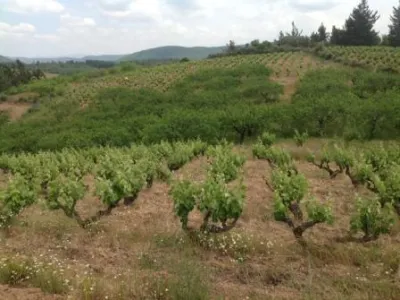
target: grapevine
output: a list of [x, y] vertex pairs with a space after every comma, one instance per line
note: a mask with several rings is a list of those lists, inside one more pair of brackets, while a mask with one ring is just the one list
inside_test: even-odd
[[246, 189], [241, 178], [238, 181], [228, 185], [228, 183], [238, 178], [240, 168], [244, 162], [244, 158], [231, 152], [230, 146], [227, 143], [210, 148], [207, 153], [210, 165], [208, 169], [207, 177], [204, 182], [200, 183], [191, 182], [186, 180], [173, 183], [169, 193], [173, 198], [175, 214], [179, 217], [182, 227], [185, 231], [191, 231], [195, 229], [188, 226], [189, 218], [189, 214], [196, 208], [203, 214], [203, 222], [198, 230], [210, 233], [217, 233], [229, 231], [235, 226], [243, 210]]

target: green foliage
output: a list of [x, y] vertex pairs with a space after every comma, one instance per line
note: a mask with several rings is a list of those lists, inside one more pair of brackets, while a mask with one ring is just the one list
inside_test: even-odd
[[392, 207], [388, 204], [382, 207], [377, 198], [367, 199], [358, 198], [356, 202], [356, 213], [352, 217], [350, 223], [351, 232], [356, 233], [360, 231], [364, 233], [364, 240], [367, 241], [377, 239], [381, 233], [382, 234], [389, 233], [394, 224], [396, 219]]
[[384, 172], [387, 173], [383, 176], [381, 176], [381, 182], [379, 182], [379, 179], [375, 178], [374, 183], [377, 187], [378, 194], [380, 201], [382, 205], [388, 204], [392, 204], [396, 207], [400, 207], [400, 165], [392, 165]]
[[15, 87], [29, 82], [32, 80], [36, 80], [40, 79], [44, 77], [44, 73], [39, 69], [30, 70], [26, 68], [26, 67], [21, 61], [17, 60], [16, 63], [12, 63], [2, 64], [0, 62], [0, 93], [12, 87]]
[[180, 181], [173, 184], [170, 190], [170, 194], [173, 198], [174, 202], [174, 208], [175, 214], [179, 217], [182, 224], [182, 228], [186, 230], [188, 227], [188, 220], [189, 214], [195, 207], [198, 196], [200, 192], [199, 188], [191, 183], [190, 181]]
[[295, 171], [297, 170], [292, 157], [289, 152], [281, 148], [275, 147], [266, 147], [259, 142], [253, 146], [253, 156], [259, 159], [264, 159], [268, 161], [271, 167], [277, 167], [284, 170], [291, 170]]
[[228, 187], [225, 181], [225, 177], [221, 175], [216, 178], [212, 177], [208, 178], [202, 186], [200, 196], [199, 194], [198, 208], [204, 215], [210, 213], [210, 217], [213, 222], [220, 222], [224, 224], [231, 219], [237, 220], [240, 216], [243, 210], [245, 195], [245, 186], [241, 183], [233, 187]]
[[299, 203], [304, 197], [307, 192], [308, 185], [305, 177], [301, 174], [288, 174], [287, 172], [280, 169], [274, 169], [272, 173], [272, 185], [275, 195], [284, 205], [286, 207], [290, 206], [291, 203], [295, 202]]
[[76, 179], [76, 178], [60, 175], [49, 183], [48, 192], [46, 199], [46, 203], [49, 208], [53, 210], [60, 209], [65, 213], [65, 215], [71, 218], [76, 218], [76, 212], [75, 208], [78, 200], [83, 199], [86, 190], [85, 186], [82, 181]]
[[219, 176], [223, 176], [225, 182], [229, 182], [234, 180], [238, 178], [240, 170], [246, 160], [245, 156], [237, 154], [232, 151], [232, 144], [225, 143], [211, 147], [209, 147], [206, 153], [208, 157], [211, 162], [208, 169], [208, 174], [210, 177], [215, 179]]
[[20, 174], [15, 174], [13, 178], [10, 179], [8, 185], [5, 189], [0, 191], [0, 228], [8, 226], [14, 217], [20, 213], [23, 209], [33, 204], [36, 200], [36, 192], [30, 181], [26, 179]]
[[297, 146], [300, 147], [302, 147], [304, 145], [308, 138], [308, 133], [306, 132], [301, 133], [296, 129], [295, 128], [294, 139], [295, 141]]
[[[23, 88], [27, 91], [34, 91], [40, 95], [40, 107], [24, 117], [20, 122], [11, 123], [0, 134], [1, 141], [0, 150], [10, 151], [19, 150], [34, 152], [42, 149], [55, 150], [66, 147], [84, 148], [95, 145], [106, 146], [126, 146], [133, 142], [156, 143], [163, 140], [173, 142], [200, 139], [210, 143], [215, 143], [224, 138], [230, 141], [242, 141], [246, 138], [255, 136], [266, 126], [264, 117], [270, 107], [265, 105], [266, 99], [278, 99], [283, 90], [282, 86], [269, 80], [271, 70], [259, 64], [239, 63], [229, 68], [208, 66], [202, 67], [190, 61], [194, 65], [179, 64], [167, 69], [163, 67], [130, 70], [130, 74], [103, 75], [94, 79], [86, 80], [83, 75], [63, 76], [30, 84]], [[143, 83], [138, 81], [137, 76], [148, 77], [148, 83]], [[170, 73], [176, 77], [181, 78], [175, 82], [169, 77]], [[157, 72], [157, 80], [153, 80], [152, 71]], [[185, 72], [192, 74], [186, 77], [180, 75]], [[140, 84], [144, 88], [132, 88]], [[187, 72], [194, 67], [198, 70]], [[119, 87], [106, 88], [110, 85]], [[11, 140], [10, 136], [19, 137]], [[175, 158], [179, 166], [179, 158]]]
[[[243, 210], [246, 189], [241, 180], [232, 185], [227, 182], [236, 179], [239, 173], [239, 168], [243, 165], [244, 161], [243, 157], [229, 152], [231, 147], [227, 144], [209, 148], [207, 154], [211, 157], [206, 180], [201, 183], [194, 183], [186, 180], [175, 182], [172, 186], [169, 193], [172, 197], [174, 202], [174, 211], [181, 221], [183, 229], [188, 230], [189, 213], [196, 207], [203, 215], [203, 223], [201, 227], [202, 231], [215, 233], [227, 231], [234, 227]], [[210, 225], [210, 221], [215, 224]]]
[[124, 159], [123, 155], [119, 156], [117, 155], [114, 157], [104, 157], [98, 167], [96, 179], [96, 193], [100, 198], [101, 201], [110, 208], [115, 207], [119, 201], [127, 197], [132, 197], [134, 200], [145, 184], [146, 183], [147, 175], [145, 172], [146, 168], [143, 168], [143, 164], [136, 163], [127, 157]]
[[397, 7], [393, 7], [393, 13], [390, 18], [391, 22], [389, 26], [389, 32], [388, 39], [389, 45], [393, 46], [398, 47], [400, 46], [400, 2]]
[[272, 133], [267, 132], [263, 132], [261, 136], [260, 136], [258, 140], [263, 146], [267, 147], [271, 147], [276, 141], [276, 135]]
[[[183, 229], [188, 229], [188, 221], [189, 213], [196, 207], [204, 216], [204, 222], [202, 226], [202, 230], [214, 232], [227, 231], [227, 222], [233, 219], [233, 225], [241, 214], [244, 206], [245, 188], [243, 184], [236, 185], [233, 188], [226, 185], [224, 176], [221, 175], [217, 177], [208, 177], [204, 183], [200, 184], [195, 184], [188, 181], [177, 182], [171, 187], [170, 194], [173, 198], [174, 202], [174, 209], [175, 213], [180, 219]], [[215, 223], [221, 223], [222, 227], [208, 226], [208, 219]]]
[[[157, 143], [162, 140], [172, 142], [199, 139], [214, 144], [225, 138], [229, 141], [241, 143], [267, 132], [274, 133], [278, 139], [292, 137], [294, 128], [300, 133], [308, 132], [309, 137], [350, 137], [358, 139], [393, 139], [400, 135], [398, 123], [400, 107], [400, 98], [397, 90], [400, 83], [399, 75], [342, 68], [327, 68], [302, 74], [291, 103], [269, 103], [278, 99], [282, 91], [282, 86], [270, 80], [272, 71], [262, 65], [271, 64], [271, 60], [288, 61], [298, 57], [288, 53], [278, 53], [269, 55], [256, 55], [252, 58], [244, 57], [228, 57], [219, 59], [159, 66], [152, 68], [136, 67], [124, 74], [119, 70], [113, 75], [99, 73], [97, 77], [88, 79], [87, 75], [65, 76], [33, 82], [15, 91], [34, 91], [40, 94], [40, 105], [17, 122], [5, 123], [0, 132], [0, 151], [23, 151], [36, 152], [42, 149], [55, 150], [66, 147], [85, 148], [96, 145], [103, 146], [126, 146], [132, 143]], [[387, 47], [366, 48], [346, 47], [322, 47], [319, 54], [328, 54], [343, 61], [364, 60], [364, 54], [372, 63], [371, 68], [397, 66], [400, 51]], [[180, 158], [176, 158], [178, 166]]]
[[[38, 198], [51, 210], [61, 210], [69, 217], [77, 221], [80, 226], [84, 227], [104, 216], [111, 214], [112, 210], [123, 200], [125, 205], [131, 205], [145, 185], [150, 188], [155, 180], [162, 180], [168, 182], [172, 177], [166, 163], [171, 163], [171, 155], [185, 156], [185, 163], [197, 155], [204, 154], [208, 145], [200, 140], [195, 140], [186, 143], [178, 142], [173, 144], [165, 142], [148, 147], [141, 145], [135, 145], [119, 148], [104, 147], [81, 150], [67, 149], [57, 152], [41, 152], [36, 154], [0, 155], [0, 168], [12, 178], [8, 185], [0, 194], [0, 220], [2, 226], [8, 225], [13, 216], [17, 215], [23, 208], [33, 203]], [[76, 204], [85, 197], [89, 187], [84, 183], [88, 175], [95, 176], [95, 193], [107, 209], [98, 211], [94, 216], [84, 219], [80, 215], [76, 208]], [[229, 152], [221, 152], [218, 157], [225, 160], [224, 154]], [[235, 170], [229, 169], [233, 172], [240, 174]], [[235, 158], [235, 154], [228, 157]]]
[[373, 26], [379, 18], [378, 11], [373, 11], [369, 8], [367, 0], [361, 0], [357, 7], [353, 9], [352, 13], [346, 21], [345, 25], [343, 30], [339, 30], [335, 29], [332, 32], [331, 43], [335, 44], [344, 45], [355, 45], [359, 46], [364, 45], [375, 45], [379, 44], [380, 40], [377, 32], [373, 30]]
[[314, 198], [312, 198], [305, 202], [305, 204], [308, 217], [312, 222], [319, 223], [327, 223], [328, 225], [332, 225], [334, 221], [334, 219], [332, 209], [327, 203], [323, 204], [319, 202]]
[[[335, 144], [328, 144], [324, 146], [321, 153], [319, 153], [319, 161], [317, 161], [315, 154], [308, 155], [307, 160], [315, 165], [321, 169], [326, 170], [329, 174], [331, 178], [335, 178], [339, 174], [345, 172], [349, 175], [350, 168], [354, 167], [355, 161], [355, 153], [352, 151], [334, 143]], [[336, 169], [332, 168], [332, 164], [336, 164]]]
[[[292, 230], [294, 235], [297, 239], [301, 239], [306, 230], [320, 223], [324, 223], [333, 224], [333, 215], [332, 210], [329, 205], [320, 203], [313, 198], [305, 201], [304, 198], [307, 192], [307, 180], [303, 175], [294, 170], [282, 169], [278, 167], [272, 171], [271, 185], [267, 180], [267, 185], [274, 191], [274, 209], [273, 213], [276, 221], [283, 222], [287, 224]], [[305, 217], [303, 213], [302, 206], [305, 205], [308, 217], [307, 221], [304, 220]]]

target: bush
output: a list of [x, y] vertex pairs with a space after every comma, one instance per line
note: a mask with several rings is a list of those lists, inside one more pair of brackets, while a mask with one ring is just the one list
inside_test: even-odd
[[389, 203], [386, 203], [382, 208], [381, 204], [377, 198], [367, 199], [357, 198], [356, 205], [356, 213], [352, 217], [350, 223], [351, 232], [356, 233], [360, 231], [364, 233], [363, 241], [369, 241], [377, 239], [381, 234], [389, 233], [395, 222], [396, 218], [393, 213], [393, 209]]
[[[272, 175], [272, 183], [271, 187], [274, 192], [274, 220], [286, 223], [292, 230], [294, 235], [297, 239], [301, 239], [305, 231], [320, 223], [324, 223], [333, 224], [333, 217], [332, 210], [327, 204], [323, 204], [312, 198], [308, 200], [304, 201], [304, 197], [307, 191], [307, 182], [304, 176], [301, 174], [284, 170], [274, 169]], [[304, 221], [305, 217], [301, 207], [303, 203], [305, 204], [308, 217], [308, 221]]]
[[[208, 172], [206, 180], [202, 183], [195, 183], [186, 180], [175, 182], [168, 193], [173, 197], [175, 214], [179, 217], [183, 230], [193, 230], [188, 226], [189, 218], [189, 214], [196, 208], [203, 214], [203, 222], [200, 228], [201, 231], [209, 233], [217, 233], [229, 231], [234, 227], [243, 210], [246, 189], [241, 180], [232, 185], [227, 183], [237, 178], [239, 173], [239, 169], [243, 164], [244, 160], [240, 156], [230, 155], [226, 147], [218, 146], [209, 150], [209, 154], [213, 155]], [[227, 154], [228, 160], [224, 154]]]

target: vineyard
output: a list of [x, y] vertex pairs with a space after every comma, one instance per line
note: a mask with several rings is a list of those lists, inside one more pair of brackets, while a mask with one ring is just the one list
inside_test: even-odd
[[25, 287], [36, 288], [36, 293], [43, 292], [37, 299], [59, 295], [60, 299], [262, 299], [270, 298], [279, 299], [395, 299], [399, 294], [400, 267], [399, 242], [400, 188], [399, 183], [400, 151], [398, 143], [348, 143], [338, 140], [311, 140], [307, 133], [296, 131], [292, 140], [279, 141], [274, 134], [265, 132], [250, 146], [237, 147], [227, 142], [209, 145], [199, 140], [171, 143], [163, 142], [149, 146], [139, 145], [117, 148], [103, 147], [32, 154], [0, 155], [1, 181], [0, 209], [1, 237], [0, 284], [14, 285], [15, 293]]
[[400, 59], [400, 51], [398, 48], [386, 47], [377, 47], [355, 46], [351, 47], [337, 46], [325, 48], [317, 53], [323, 58], [354, 67], [365, 67], [371, 70], [390, 70], [399, 73]]
[[216, 68], [234, 68], [243, 64], [264, 65], [274, 70], [273, 78], [279, 81], [283, 81], [287, 78], [297, 78], [305, 74], [307, 71], [321, 68], [326, 65], [322, 60], [318, 60], [307, 54], [298, 52], [291, 53], [280, 52], [282, 53], [265, 54], [246, 56], [227, 57], [197, 61], [161, 65], [150, 67], [137, 68], [128, 66], [120, 70], [116, 69], [98, 71], [89, 73], [86, 75], [78, 75], [66, 77], [60, 77], [50, 80], [36, 82], [26, 86], [16, 89], [11, 93], [18, 93], [24, 91], [36, 92], [42, 96], [48, 96], [49, 92], [55, 96], [63, 96], [65, 100], [84, 105], [91, 101], [98, 91], [105, 88], [123, 86], [131, 89], [148, 88], [166, 92], [174, 83], [183, 79], [187, 76], [196, 72]]
[[12, 115], [0, 114], [0, 299], [196, 299], [397, 299], [400, 294], [400, 147], [397, 140], [400, 135], [400, 75], [396, 73], [398, 50], [381, 47], [320, 47], [316, 54], [296, 52], [230, 56], [146, 67], [124, 64], [109, 69], [41, 80], [7, 90], [0, 103]]

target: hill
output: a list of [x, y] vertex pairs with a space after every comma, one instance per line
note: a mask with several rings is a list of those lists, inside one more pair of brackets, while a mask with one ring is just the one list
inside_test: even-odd
[[43, 63], [60, 62], [74, 61], [77, 62], [84, 62], [87, 60], [111, 61], [116, 61], [125, 55], [89, 55], [87, 56], [80, 57], [76, 56], [56, 57], [16, 57], [13, 59], [18, 59], [24, 63], [29, 64], [31, 64], [37, 62]]
[[0, 63], [7, 63], [12, 61], [12, 60], [6, 57], [0, 55]]
[[74, 61], [82, 61], [82, 59], [74, 57], [13, 57], [13, 59], [17, 59], [23, 62], [23, 63], [30, 64], [37, 62], [43, 63], [60, 62], [65, 62], [73, 60]]
[[[95, 299], [233, 299], [383, 299], [398, 300], [400, 292], [400, 221], [399, 181], [400, 167], [399, 142], [377, 140], [397, 140], [400, 135], [400, 75], [345, 66], [348, 54], [334, 53], [328, 62], [305, 52], [284, 52], [243, 56], [239, 55], [146, 67], [133, 63], [118, 64], [112, 68], [36, 81], [7, 90], [4, 99], [7, 109], [22, 103], [35, 103], [20, 119], [9, 121], [4, 114], [0, 116], [0, 299], [32, 299], [32, 288], [38, 299]], [[382, 59], [365, 58], [359, 49], [352, 50], [351, 61], [396, 65], [392, 53], [387, 61], [384, 48], [374, 48]], [[233, 147], [225, 144], [212, 147], [222, 139], [246, 143]], [[20, 151], [43, 151], [36, 153], [16, 153]]]
[[116, 61], [120, 59], [126, 55], [88, 55], [90, 56], [84, 56], [81, 60], [91, 60], [108, 61]]
[[224, 47], [193, 47], [171, 46], [164, 46], [162, 47], [153, 48], [144, 50], [125, 56], [120, 59], [121, 61], [150, 60], [180, 59], [186, 57], [190, 59], [200, 59], [207, 58], [211, 54], [221, 53]]

